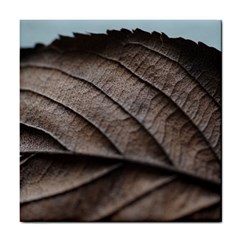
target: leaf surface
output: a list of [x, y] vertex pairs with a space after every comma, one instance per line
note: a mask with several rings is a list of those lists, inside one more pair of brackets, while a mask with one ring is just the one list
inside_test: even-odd
[[21, 50], [20, 117], [21, 127], [20, 146], [24, 159], [21, 163], [21, 221], [29, 221], [179, 221], [189, 220], [196, 221], [207, 220], [216, 221], [220, 219], [221, 147], [221, 53], [202, 44], [196, 44], [188, 40], [168, 38], [166, 35], [154, 32], [150, 34], [137, 29], [132, 32], [124, 29], [120, 31], [110, 31], [106, 34], [77, 34], [73, 37], [61, 37], [48, 46], [39, 45], [33, 49], [25, 49]]

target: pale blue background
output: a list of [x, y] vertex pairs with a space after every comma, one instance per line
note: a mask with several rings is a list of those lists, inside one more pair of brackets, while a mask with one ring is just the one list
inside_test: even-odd
[[143, 30], [151, 32], [154, 31], [163, 32], [170, 37], [181, 37], [192, 40], [196, 42], [200, 41], [208, 45], [221, 50], [221, 21], [217, 20], [20, 20], [20, 47], [31, 47], [35, 45], [35, 43], [41, 43], [48, 44], [52, 42], [59, 34], [63, 35], [72, 36], [72, 32], [78, 32], [85, 33], [89, 32], [96, 33], [105, 33], [107, 29], [114, 29], [118, 30], [122, 28], [132, 29], [139, 28]]

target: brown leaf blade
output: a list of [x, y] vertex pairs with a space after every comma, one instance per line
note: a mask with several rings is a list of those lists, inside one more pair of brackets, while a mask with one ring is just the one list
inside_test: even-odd
[[21, 221], [27, 221], [131, 221], [176, 221], [180, 220], [199, 221], [219, 221], [221, 217], [219, 206], [221, 202], [220, 184], [221, 178], [221, 53], [202, 44], [197, 45], [183, 39], [173, 39], [155, 32], [151, 34], [137, 29], [132, 32], [127, 30], [111, 31], [106, 34], [93, 34], [89, 35], [75, 34], [75, 37], [61, 37], [48, 46], [39, 46], [34, 49], [23, 50], [21, 54], [20, 112], [21, 130], [21, 154], [25, 156], [20, 166], [21, 174]]

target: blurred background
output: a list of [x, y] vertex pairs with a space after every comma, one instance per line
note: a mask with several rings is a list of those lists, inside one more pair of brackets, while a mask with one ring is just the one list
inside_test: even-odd
[[190, 39], [196, 42], [202, 42], [221, 51], [221, 20], [20, 20], [20, 47], [32, 47], [37, 43], [49, 44], [60, 35], [72, 36], [72, 32], [89, 33], [106, 33], [106, 30], [111, 29], [119, 30], [122, 28], [126, 28], [130, 30], [137, 28], [150, 32], [154, 31], [163, 32], [170, 37], [182, 37], [186, 39]]

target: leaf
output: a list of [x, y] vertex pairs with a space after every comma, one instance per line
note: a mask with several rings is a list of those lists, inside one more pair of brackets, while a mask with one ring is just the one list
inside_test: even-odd
[[[221, 53], [202, 44], [196, 44], [188, 40], [168, 38], [166, 35], [154, 32], [150, 34], [137, 29], [132, 32], [124, 29], [120, 31], [108, 31], [108, 34], [95, 34], [87, 35], [77, 34], [73, 37], [61, 37], [48, 46], [38, 46], [33, 49], [21, 49], [21, 91], [20, 95], [21, 119], [21, 153], [28, 157], [21, 165], [21, 221], [183, 221], [188, 218], [194, 221], [208, 220], [213, 221], [220, 221], [219, 206], [221, 199], [221, 101], [220, 97], [221, 83]], [[207, 209], [214, 209], [208, 213]]]

